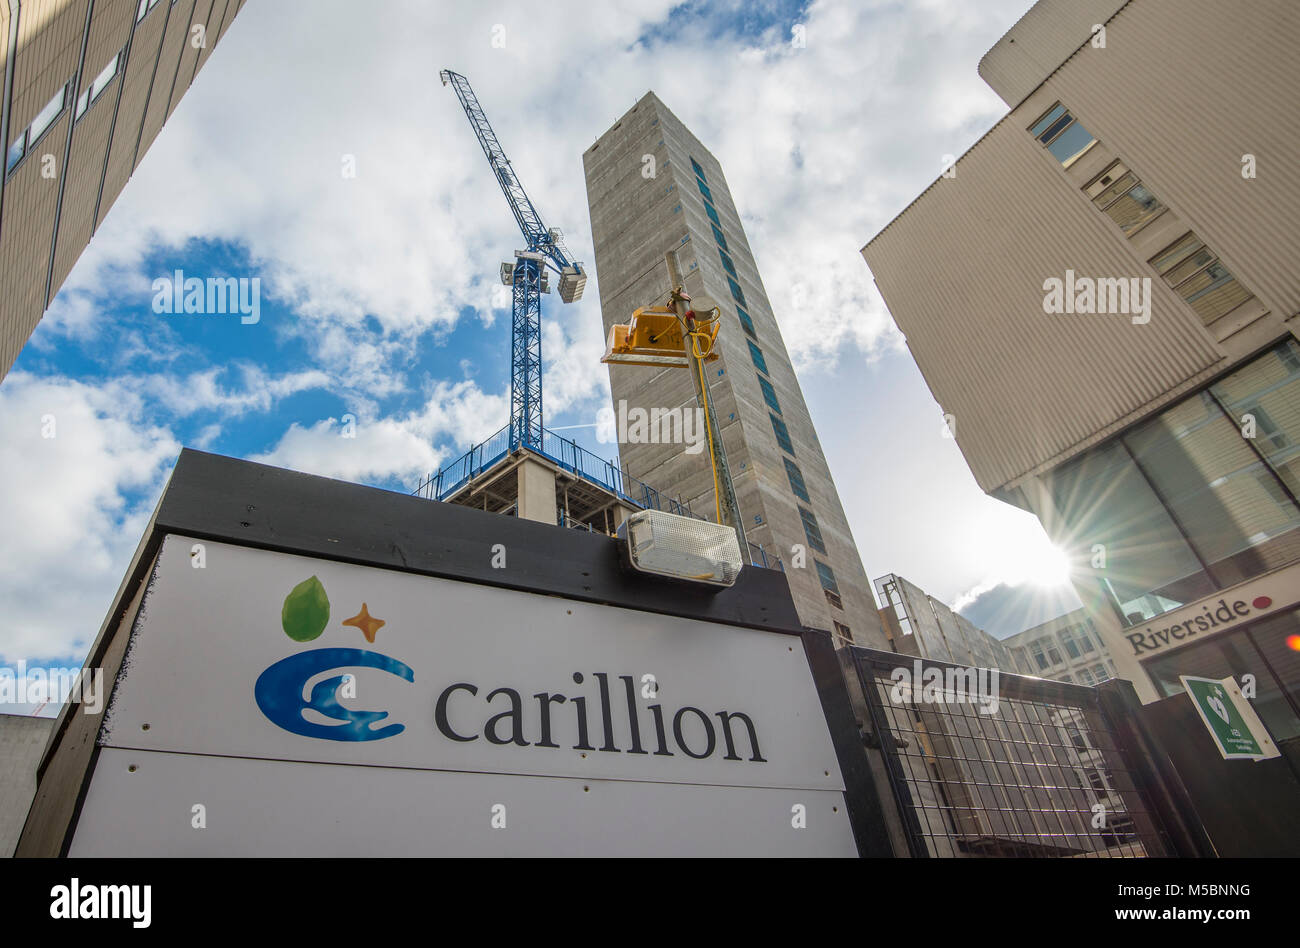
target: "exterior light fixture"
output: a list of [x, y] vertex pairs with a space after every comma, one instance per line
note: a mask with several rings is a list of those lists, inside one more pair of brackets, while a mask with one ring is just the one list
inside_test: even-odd
[[629, 566], [637, 571], [680, 580], [723, 587], [733, 586], [743, 564], [735, 529], [728, 525], [722, 525], [652, 509], [635, 512], [618, 528], [621, 552]]

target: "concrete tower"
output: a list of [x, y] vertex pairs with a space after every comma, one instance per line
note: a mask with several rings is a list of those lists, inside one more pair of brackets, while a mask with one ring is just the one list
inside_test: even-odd
[[[861, 561], [720, 163], [653, 93], [648, 93], [583, 155], [604, 327], [627, 322], [636, 308], [668, 299], [669, 281], [664, 254], [675, 250], [687, 291], [694, 300], [710, 299], [721, 309], [720, 360], [708, 364], [708, 377], [746, 531], [756, 559], [780, 557], [802, 622], [837, 633], [836, 640], [884, 648], [885, 641]], [[714, 493], [707, 450], [699, 443], [638, 442], [620, 425], [620, 454], [628, 473], [681, 497], [697, 512], [713, 514]], [[686, 369], [611, 365], [611, 390], [617, 419], [636, 409], [693, 412], [697, 400]]]

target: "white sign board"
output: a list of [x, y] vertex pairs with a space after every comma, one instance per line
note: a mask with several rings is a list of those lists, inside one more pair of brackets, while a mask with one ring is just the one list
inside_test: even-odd
[[145, 596], [100, 738], [101, 752], [71, 847], [72, 855], [225, 854], [760, 854], [855, 855], [838, 764], [801, 642], [797, 637], [291, 555], [167, 536]]

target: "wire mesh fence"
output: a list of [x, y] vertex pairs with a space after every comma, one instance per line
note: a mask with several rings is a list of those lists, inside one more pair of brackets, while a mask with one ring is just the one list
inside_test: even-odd
[[1000, 857], [1113, 858], [1172, 855], [1176, 852], [1151, 790], [1153, 771], [1140, 756], [1125, 722], [1117, 722], [1096, 688], [955, 665], [856, 647], [850, 649], [866, 709], [868, 742], [879, 754], [912, 857]]

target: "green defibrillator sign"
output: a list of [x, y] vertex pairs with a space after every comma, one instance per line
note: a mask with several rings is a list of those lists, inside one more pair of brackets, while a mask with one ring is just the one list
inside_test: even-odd
[[1243, 759], [1260, 760], [1279, 756], [1279, 751], [1251, 706], [1231, 677], [1220, 680], [1180, 675], [1180, 680], [1224, 759]]

